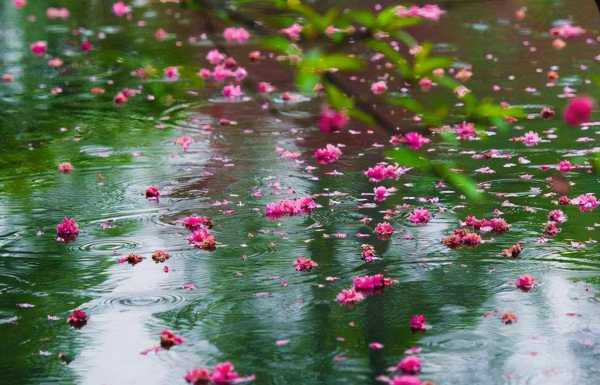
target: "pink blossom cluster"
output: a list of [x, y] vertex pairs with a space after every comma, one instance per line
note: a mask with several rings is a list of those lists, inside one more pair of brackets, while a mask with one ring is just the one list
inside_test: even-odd
[[377, 224], [375, 228], [375, 232], [379, 237], [384, 238], [388, 238], [394, 233], [394, 229], [392, 225], [390, 223], [386, 222], [382, 222]]
[[318, 124], [320, 131], [324, 133], [330, 133], [338, 131], [342, 129], [347, 125], [349, 121], [349, 117], [345, 112], [341, 111], [337, 111], [327, 106], [324, 106], [321, 111]]
[[350, 305], [358, 303], [364, 300], [365, 296], [360, 292], [352, 288], [348, 289], [344, 289], [339, 293], [337, 294], [336, 298], [339, 303], [343, 305]]
[[296, 41], [300, 40], [300, 35], [303, 29], [303, 26], [299, 24], [295, 23], [286, 28], [281, 29], [280, 32], [286, 36], [292, 41]]
[[241, 377], [235, 370], [234, 365], [230, 362], [224, 362], [216, 365], [212, 370], [205, 368], [190, 369], [184, 378], [190, 385], [205, 385], [210, 383], [216, 385], [229, 385], [244, 382], [253, 381], [255, 376], [253, 375], [245, 377]]
[[388, 188], [384, 186], [378, 186], [374, 188], [373, 192], [374, 196], [374, 200], [377, 202], [382, 202], [386, 200], [391, 194], [393, 192], [397, 190], [394, 188]]
[[384, 277], [383, 274], [377, 274], [373, 275], [358, 276], [353, 278], [353, 288], [358, 291], [365, 292], [370, 292], [382, 289], [395, 283], [395, 281], [389, 278]]
[[89, 317], [86, 312], [80, 309], [74, 309], [67, 318], [67, 322], [71, 326], [75, 328], [80, 328], [84, 326], [87, 322], [89, 318]]
[[586, 33], [585, 29], [568, 23], [563, 24], [551, 29], [550, 32], [551, 35], [556, 37], [567, 38], [577, 37]]
[[296, 272], [297, 271], [309, 271], [318, 266], [316, 262], [309, 258], [300, 257], [298, 258], [297, 258], [294, 264]]
[[245, 29], [241, 27], [229, 27], [224, 29], [223, 35], [224, 39], [229, 42], [233, 42], [242, 43], [246, 42], [250, 37], [250, 33]]
[[402, 175], [409, 171], [411, 168], [402, 167], [397, 164], [389, 164], [385, 162], [381, 162], [374, 166], [367, 169], [363, 174], [368, 177], [371, 182], [376, 182], [378, 183], [388, 179], [393, 180], [397, 180]]
[[475, 216], [469, 215], [464, 219], [463, 225], [466, 226], [471, 227], [477, 230], [486, 231], [491, 231], [497, 233], [503, 233], [509, 230], [510, 226], [503, 218], [479, 219]]
[[400, 140], [400, 142], [405, 144], [414, 150], [418, 150], [425, 145], [432, 141], [421, 134], [417, 132], [407, 132]]
[[75, 240], [79, 234], [79, 228], [77, 224], [73, 218], [65, 217], [61, 223], [56, 226], [57, 241], [67, 243]]
[[588, 212], [593, 210], [597, 208], [600, 204], [599, 200], [597, 199], [593, 193], [586, 193], [579, 196], [572, 200], [572, 204], [578, 205], [580, 212]]
[[427, 4], [423, 6], [412, 5], [411, 7], [399, 6], [396, 11], [396, 15], [400, 17], [417, 17], [434, 21], [438, 21], [445, 11], [441, 9], [438, 5], [434, 4]]
[[481, 242], [481, 237], [480, 235], [461, 228], [462, 229], [455, 229], [453, 233], [449, 236], [443, 239], [442, 243], [448, 247], [454, 249], [463, 246], [470, 247], [474, 247], [478, 246]]
[[532, 289], [535, 285], [536, 281], [534, 277], [530, 275], [523, 275], [518, 278], [515, 282], [515, 286], [523, 291], [528, 291]]
[[185, 217], [182, 221], [182, 223], [189, 231], [193, 231], [197, 230], [201, 228], [207, 228], [209, 229], [213, 227], [212, 219], [208, 217], [192, 215], [192, 216]]
[[463, 122], [455, 126], [455, 132], [457, 136], [458, 139], [463, 140], [472, 140], [476, 138], [477, 136], [476, 130], [474, 124], [469, 122]]
[[114, 14], [119, 17], [123, 17], [131, 12], [131, 8], [125, 3], [123, 1], [119, 1], [115, 3], [114, 2], [112, 9]]
[[309, 214], [317, 208], [316, 202], [310, 197], [303, 197], [303, 198], [284, 200], [267, 204], [265, 210], [266, 217], [272, 220], [278, 219], [284, 216], [294, 216], [302, 214]]
[[365, 262], [369, 263], [373, 261], [377, 258], [376, 255], [375, 247], [373, 245], [367, 244], [362, 244], [361, 247], [361, 257]]
[[429, 210], [425, 208], [417, 208], [409, 214], [408, 219], [411, 223], [416, 224], [427, 224], [431, 219], [431, 214]]
[[204, 227], [200, 227], [192, 232], [187, 239], [189, 244], [197, 248], [205, 250], [212, 251], [216, 249], [216, 240], [208, 228]]

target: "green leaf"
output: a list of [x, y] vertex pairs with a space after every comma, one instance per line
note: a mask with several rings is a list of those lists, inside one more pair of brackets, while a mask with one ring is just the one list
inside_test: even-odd
[[335, 86], [326, 83], [325, 87], [326, 93], [328, 100], [329, 104], [336, 110], [350, 110], [353, 108], [354, 104], [353, 100]]
[[415, 75], [420, 76], [427, 75], [431, 73], [434, 69], [439, 68], [446, 68], [453, 64], [452, 58], [439, 56], [440, 57], [435, 57], [427, 58], [420, 60], [416, 61], [414, 67], [414, 71]]
[[370, 11], [360, 10], [350, 10], [346, 15], [349, 19], [366, 27], [371, 28], [374, 24], [376, 19], [374, 15]]

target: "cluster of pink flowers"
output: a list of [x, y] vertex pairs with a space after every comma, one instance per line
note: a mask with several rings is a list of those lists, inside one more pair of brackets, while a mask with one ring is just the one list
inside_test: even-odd
[[535, 285], [536, 281], [534, 277], [530, 275], [523, 275], [518, 278], [515, 282], [515, 286], [523, 291], [528, 291], [532, 289]]
[[577, 167], [575, 165], [568, 160], [561, 160], [558, 165], [557, 168], [560, 172], [568, 172], [573, 170]]
[[334, 110], [327, 106], [324, 106], [321, 111], [318, 124], [321, 132], [326, 133], [330, 133], [338, 131], [342, 129], [347, 125], [349, 121], [349, 117], [346, 113], [342, 111], [338, 111]]
[[223, 35], [224, 39], [229, 42], [233, 42], [242, 43], [246, 42], [250, 37], [250, 33], [245, 29], [241, 27], [229, 27], [224, 30]]
[[400, 17], [417, 17], [426, 19], [434, 21], [438, 21], [445, 11], [441, 9], [438, 5], [432, 4], [427, 4], [423, 6], [412, 5], [411, 7], [400, 6], [397, 8], [396, 15]]
[[384, 81], [379, 81], [372, 84], [371, 85], [371, 92], [375, 95], [380, 95], [386, 92], [387, 90], [387, 83]]
[[223, 96], [231, 100], [237, 99], [241, 97], [243, 94], [240, 85], [235, 85], [232, 84], [224, 86], [224, 87], [222, 92]]
[[79, 234], [79, 229], [78, 225], [75, 220], [71, 218], [65, 217], [61, 223], [56, 226], [57, 241], [67, 243], [75, 240]]
[[341, 157], [342, 153], [339, 147], [335, 146], [331, 144], [327, 144], [326, 147], [320, 148], [314, 151], [314, 157], [318, 163], [323, 165], [332, 163], [336, 161]]
[[299, 24], [295, 23], [290, 26], [286, 28], [281, 29], [280, 32], [287, 36], [290, 40], [295, 41], [301, 40], [300, 39], [300, 35], [303, 29], [303, 26]]
[[265, 210], [265, 215], [270, 219], [275, 220], [285, 216], [294, 216], [302, 214], [309, 214], [317, 208], [316, 202], [310, 197], [301, 198], [288, 200], [284, 200], [267, 204]]
[[353, 278], [353, 288], [358, 291], [363, 292], [371, 292], [382, 289], [395, 283], [395, 281], [390, 278], [383, 277], [383, 274], [377, 274], [373, 275], [358, 276]]
[[565, 213], [561, 210], [556, 209], [558, 210], [553, 210], [549, 212], [548, 219], [551, 221], [559, 223], [565, 223], [567, 221], [567, 217]]
[[394, 229], [392, 225], [390, 223], [386, 222], [382, 222], [377, 224], [375, 228], [375, 232], [379, 237], [384, 238], [388, 238], [394, 233]]
[[179, 72], [178, 67], [174, 66], [169, 66], [164, 69], [164, 75], [167, 80], [171, 81], [175, 81], [179, 79]]
[[432, 141], [419, 133], [415, 132], [407, 132], [400, 140], [400, 142], [404, 143], [412, 149], [414, 150], [418, 150], [425, 145]]
[[362, 244], [361, 247], [361, 257], [365, 262], [369, 263], [373, 261], [377, 258], [376, 255], [375, 247], [373, 245], [367, 244]]
[[579, 206], [579, 210], [582, 212], [588, 212], [593, 210], [597, 208], [600, 204], [600, 203], [593, 193], [586, 193], [579, 196], [572, 200], [572, 203]]
[[395, 369], [405, 374], [411, 375], [415, 375], [420, 373], [421, 369], [421, 361], [419, 357], [414, 355], [410, 355], [405, 357], [396, 365]]
[[409, 325], [410, 329], [414, 332], [422, 331], [426, 331], [428, 327], [426, 323], [426, 319], [424, 315], [420, 314], [419, 315], [415, 315], [410, 318]]
[[296, 272], [297, 271], [309, 271], [318, 266], [316, 262], [309, 258], [300, 257], [298, 258], [297, 258], [294, 264]]
[[503, 218], [479, 219], [475, 216], [469, 215], [464, 219], [463, 225], [474, 228], [474, 229], [484, 231], [482, 232], [492, 231], [496, 233], [503, 233], [509, 230], [510, 226]]
[[75, 310], [71, 312], [69, 316], [67, 318], [67, 322], [71, 326], [75, 328], [80, 328], [86, 325], [89, 318], [89, 317], [86, 312], [80, 309], [75, 309]]
[[481, 237], [479, 234], [467, 231], [466, 229], [456, 229], [451, 235], [442, 240], [443, 244], [450, 248], [457, 248], [463, 246], [470, 247], [474, 247], [478, 246], [481, 242]]
[[242, 377], [236, 372], [232, 363], [228, 362], [224, 362], [216, 365], [212, 370], [205, 368], [194, 369], [189, 371], [184, 378], [190, 385], [205, 385], [209, 383], [217, 385], [228, 385], [251, 381], [255, 379], [254, 375]]
[[[206, 56], [206, 58], [210, 64], [214, 66], [213, 70], [203, 68], [199, 71], [198, 75], [205, 79], [213, 78], [216, 81], [220, 82], [231, 79], [237, 82], [241, 82], [247, 76], [247, 72], [245, 68], [238, 65], [236, 60], [232, 57], [228, 57], [220, 52], [216, 49], [212, 49]], [[229, 84], [224, 87], [222, 92], [224, 97], [231, 99], [235, 99], [241, 97], [243, 93], [239, 84]]]
[[371, 182], [375, 182], [379, 183], [387, 179], [393, 180], [397, 180], [400, 176], [404, 174], [410, 170], [410, 168], [401, 167], [397, 164], [390, 164], [383, 162], [367, 169], [363, 174], [368, 177]]
[[150, 186], [146, 189], [145, 194], [146, 199], [158, 201], [160, 197], [160, 193], [157, 187], [155, 186]]
[[408, 218], [411, 223], [416, 224], [427, 224], [431, 219], [431, 214], [428, 209], [424, 208], [417, 208], [409, 214]]
[[357, 290], [350, 288], [352, 289], [344, 289], [339, 293], [337, 294], [336, 298], [339, 303], [343, 305], [350, 305], [358, 303], [364, 300], [365, 296]]

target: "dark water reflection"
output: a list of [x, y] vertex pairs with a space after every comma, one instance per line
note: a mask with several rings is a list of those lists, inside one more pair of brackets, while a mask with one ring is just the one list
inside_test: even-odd
[[[544, 174], [537, 167], [567, 157], [584, 161], [578, 150], [595, 148], [596, 142], [575, 142], [574, 136], [597, 137], [597, 127], [562, 135], [551, 143], [525, 150], [502, 133], [457, 149], [433, 143], [438, 157], [456, 161], [468, 171], [489, 165], [497, 174], [476, 174], [477, 181], [489, 183], [489, 192], [507, 194], [500, 199], [472, 208], [457, 192], [436, 190], [433, 178], [413, 172], [399, 180], [397, 193], [378, 208], [356, 209], [373, 187], [361, 172], [381, 159], [389, 135], [379, 131], [322, 136], [312, 123], [320, 101], [308, 100], [290, 107], [276, 102], [282, 112], [276, 116], [259, 107], [264, 101], [249, 91], [250, 99], [237, 103], [223, 102], [216, 87], [199, 88], [191, 81], [145, 83], [146, 93], [119, 109], [110, 101], [118, 89], [139, 86], [129, 71], [144, 65], [179, 65], [194, 71], [202, 65], [211, 41], [190, 44], [187, 37], [201, 35], [203, 22], [192, 14], [141, 1], [135, 9], [136, 20], [143, 15], [145, 28], [111, 16], [108, 1], [32, 1], [26, 12], [17, 12], [7, 0], [0, 2], [0, 72], [12, 72], [16, 81], [0, 85], [0, 152], [0, 382], [10, 384], [180, 384], [187, 369], [231, 359], [241, 373], [257, 373], [257, 384], [329, 384], [372, 383], [413, 346], [423, 347], [424, 377], [440, 384], [597, 384], [600, 332], [594, 280], [599, 271], [598, 246], [590, 241], [578, 250], [571, 243], [598, 239], [598, 214], [579, 215], [574, 207], [566, 210], [571, 219], [556, 240], [535, 245], [551, 204]], [[546, 88], [544, 74], [552, 64], [561, 68], [562, 83], [588, 94], [599, 94], [587, 80], [597, 71], [598, 45], [575, 40], [558, 53], [544, 34], [555, 19], [569, 17], [597, 35], [597, 13], [593, 1], [538, 1], [527, 2], [531, 18], [518, 27], [511, 16], [522, 1], [445, 2], [450, 12], [435, 29], [423, 28], [421, 35], [440, 43], [439, 50], [454, 53], [475, 66], [475, 78], [468, 84], [480, 94], [489, 94], [492, 83], [506, 88], [494, 96], [537, 109], [544, 104], [561, 108], [560, 87]], [[379, 221], [383, 210], [405, 203], [416, 204], [425, 196], [440, 196], [433, 222], [422, 228], [396, 221], [400, 233], [389, 241], [370, 240], [383, 260], [370, 265], [361, 264], [359, 232], [371, 232], [358, 221], [365, 214]], [[489, 217], [494, 208], [502, 209], [512, 231], [474, 250], [448, 250], [439, 243], [468, 213]], [[382, 272], [398, 280], [398, 284], [350, 309], [335, 304], [335, 295], [357, 275]], [[323, 207], [309, 217], [270, 222], [261, 215], [265, 203], [282, 198], [322, 193], [317, 200]], [[178, 220], [192, 212], [213, 217], [219, 247], [213, 254], [190, 249]], [[313, 150], [329, 142], [346, 145], [340, 162], [306, 173]], [[117, 257], [132, 251], [148, 257], [156, 248], [170, 251], [169, 273], [149, 260], [134, 267], [116, 264]], [[54, 241], [54, 227], [65, 215], [74, 216], [83, 228], [78, 241], [64, 246]], [[54, 71], [28, 53], [29, 43], [47, 38], [52, 53], [65, 59], [65, 67]], [[289, 74], [277, 65], [247, 66], [254, 77], [272, 82], [281, 90], [291, 89]], [[167, 352], [142, 356], [139, 352], [155, 344], [164, 327], [179, 332], [187, 342]], [[580, 171], [569, 176], [577, 193], [600, 192], [597, 178]], [[70, 329], [63, 319], [76, 306], [91, 313], [90, 323], [81, 330]], [[524, 272], [536, 276], [542, 285], [529, 294], [514, 291], [512, 281]], [[473, 151], [498, 148], [514, 155], [510, 160], [473, 161]], [[407, 326], [410, 315], [424, 313], [433, 327], [425, 334], [412, 334]], [[320, 263], [316, 271], [302, 275], [292, 270], [295, 257], [305, 255]], [[79, 53], [73, 30], [78, 27], [95, 42], [96, 49], [88, 55]], [[72, 15], [67, 21], [46, 20], [46, 6], [69, 5]], [[520, 261], [507, 260], [498, 253], [521, 239], [527, 246]], [[561, 127], [560, 121], [523, 121], [524, 130]], [[148, 185], [158, 185], [163, 194], [159, 203], [146, 201], [142, 195]], [[304, 164], [279, 158], [276, 147], [301, 152]], [[192, 135], [194, 142], [186, 153], [172, 142], [179, 135]], [[496, 312], [516, 312], [520, 320], [509, 327], [501, 323]], [[156, 43], [152, 34], [160, 26], [177, 37]], [[56, 173], [56, 165], [70, 160], [76, 168], [70, 176]], [[252, 47], [230, 48], [242, 62]], [[367, 345], [375, 340], [385, 344], [382, 351], [369, 351]], [[55, 357], [63, 351], [73, 360], [67, 367]], [[90, 96], [91, 87], [106, 87], [106, 95]], [[233, 126], [219, 126], [221, 117], [239, 122]], [[526, 40], [539, 49], [533, 56], [522, 42]], [[51, 97], [50, 88], [62, 86], [64, 94]], [[492, 65], [484, 58], [489, 52], [499, 59]], [[186, 282], [196, 284], [196, 290], [181, 289]], [[158, 96], [156, 102], [144, 99], [150, 92]], [[527, 86], [539, 88], [538, 94], [525, 92]], [[530, 182], [518, 177], [526, 173], [534, 175]], [[278, 347], [275, 341], [288, 339], [289, 345]], [[340, 278], [336, 283], [325, 282], [330, 275]], [[517, 155], [532, 161], [519, 165]], [[264, 198], [251, 196], [258, 188]], [[110, 229], [100, 226], [112, 219]], [[200, 129], [210, 123], [214, 131]], [[505, 199], [515, 206], [500, 205]]]

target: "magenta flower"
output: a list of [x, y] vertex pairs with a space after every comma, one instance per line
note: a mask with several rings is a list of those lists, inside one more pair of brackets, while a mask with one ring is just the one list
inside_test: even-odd
[[437, 5], [428, 4], [421, 7], [414, 5], [410, 7], [398, 6], [396, 11], [396, 15], [400, 17], [418, 17], [434, 21], [438, 21], [445, 12]]
[[300, 39], [300, 35], [303, 29], [303, 26], [299, 24], [295, 23], [290, 26], [286, 28], [280, 30], [280, 32], [287, 36], [290, 40], [294, 41], [298, 41]]
[[568, 172], [573, 170], [577, 167], [575, 165], [568, 160], [561, 160], [558, 165], [558, 170], [561, 172]]
[[377, 224], [375, 228], [375, 232], [378, 236], [383, 237], [389, 237], [394, 233], [394, 229], [392, 225], [390, 223], [386, 222], [382, 222]]
[[585, 34], [586, 30], [578, 26], [574, 26], [568, 23], [566, 23], [559, 26], [555, 27], [550, 30], [550, 34], [555, 37], [568, 38], [577, 37], [581, 35]]
[[226, 56], [216, 49], [211, 49], [206, 56], [206, 58], [210, 63], [211, 64], [215, 66], [221, 63], [225, 60]]
[[531, 147], [538, 145], [541, 140], [540, 136], [535, 132], [533, 131], [529, 131], [524, 135], [517, 139], [526, 145], [524, 146]]
[[532, 289], [535, 286], [536, 282], [535, 278], [530, 275], [523, 275], [518, 278], [515, 282], [516, 287], [522, 290], [523, 291], [528, 291]]
[[583, 96], [571, 99], [564, 111], [564, 119], [566, 123], [572, 126], [578, 126], [582, 124], [590, 121], [592, 111], [594, 107], [594, 100], [588, 97]]
[[126, 4], [122, 1], [117, 1], [119, 2], [114, 3], [112, 9], [114, 14], [119, 17], [122, 17], [126, 15], [131, 12], [131, 8]]
[[560, 223], [564, 223], [567, 221], [567, 217], [563, 211], [556, 209], [558, 210], [553, 210], [549, 212], [548, 219], [555, 222]]
[[27, 5], [27, 1], [25, 0], [13, 0], [13, 6], [14, 4], [15, 8], [20, 9], [26, 6]]
[[175, 334], [171, 331], [167, 329], [166, 329], [161, 332], [160, 337], [160, 345], [163, 349], [167, 349], [167, 350], [174, 346], [182, 344], [185, 341], [181, 337]]
[[414, 376], [405, 375], [403, 376], [397, 376], [392, 379], [390, 383], [390, 385], [420, 385], [422, 384], [418, 377]]
[[422, 135], [416, 132], [408, 132], [410, 133], [406, 133], [402, 139], [403, 142], [407, 144], [410, 148], [414, 150], [418, 150], [425, 145], [429, 143], [430, 143], [430, 139], [429, 139]]
[[314, 157], [318, 163], [323, 165], [332, 163], [338, 160], [342, 156], [342, 151], [338, 147], [331, 144], [327, 144], [326, 147], [317, 149], [314, 153]]
[[274, 91], [274, 87], [268, 82], [259, 82], [258, 87], [258, 92], [262, 94], [266, 93], [270, 93]]
[[358, 303], [365, 299], [364, 295], [357, 291], [353, 289], [344, 289], [339, 293], [337, 294], [336, 299], [340, 304], [345, 305], [349, 305]]
[[65, 217], [62, 222], [57, 225], [56, 228], [57, 237], [57, 241], [67, 243], [75, 240], [79, 234], [79, 228], [75, 220], [67, 217]]
[[93, 48], [93, 43], [88, 40], [84, 40], [80, 45], [80, 50], [84, 52], [88, 52], [92, 50]]
[[151, 186], [146, 189], [145, 194], [146, 199], [153, 200], [157, 200], [158, 202], [160, 195], [160, 193], [157, 187], [153, 186]]
[[89, 318], [86, 312], [80, 309], [74, 309], [68, 317], [67, 320], [70, 326], [71, 326], [78, 329], [84, 326], [87, 322]]
[[384, 162], [379, 163], [373, 167], [368, 168], [363, 174], [368, 177], [371, 182], [375, 182], [379, 183], [387, 179], [396, 180], [402, 175], [409, 171], [411, 168], [402, 167], [397, 164], [392, 165]]
[[371, 86], [371, 92], [375, 95], [380, 95], [386, 92], [387, 90], [387, 83], [384, 81], [380, 81], [373, 83]]
[[187, 239], [189, 244], [193, 245], [195, 247], [203, 250], [212, 251], [216, 249], [216, 241], [214, 237], [207, 228], [201, 227], [198, 229], [193, 231], [191, 235]]
[[243, 94], [239, 85], [226, 85], [223, 89], [222, 93], [224, 97], [229, 98], [227, 99], [233, 100], [238, 98], [242, 96]]
[[73, 170], [73, 165], [69, 162], [63, 162], [58, 165], [58, 171], [62, 173], [71, 173]]
[[358, 291], [365, 292], [369, 292], [377, 290], [382, 289], [393, 284], [394, 282], [392, 279], [383, 277], [383, 274], [377, 274], [373, 275], [358, 276], [353, 278], [353, 288]]
[[346, 126], [349, 121], [348, 117], [345, 112], [336, 111], [326, 106], [322, 109], [319, 120], [319, 125], [320, 131], [324, 133], [331, 133], [340, 130]]
[[250, 37], [250, 35], [248, 31], [241, 27], [238, 28], [234, 27], [229, 27], [224, 30], [223, 35], [224, 39], [229, 42], [233, 42], [242, 43], [246, 42]]
[[361, 257], [364, 261], [368, 263], [371, 262], [376, 259], [376, 252], [374, 246], [373, 246], [369, 244], [362, 244], [361, 247]]
[[284, 216], [293, 216], [303, 214], [309, 214], [317, 208], [316, 202], [311, 197], [305, 197], [293, 200], [284, 200], [267, 204], [265, 208], [265, 213], [266, 217], [272, 220], [278, 219]]
[[237, 372], [235, 372], [233, 364], [229, 362], [224, 362], [218, 364], [214, 367], [213, 372], [211, 375], [210, 379], [214, 384], [219, 385], [229, 385], [240, 377]]
[[374, 196], [374, 200], [377, 202], [382, 202], [386, 200], [391, 194], [395, 189], [393, 188], [387, 188], [384, 186], [378, 186], [374, 188], [373, 192]]
[[427, 328], [425, 316], [421, 314], [417, 315], [413, 315], [410, 320], [409, 323], [410, 329], [414, 332], [421, 331], [425, 331]]
[[588, 212], [593, 210], [597, 208], [600, 203], [593, 193], [587, 193], [579, 196], [574, 199], [573, 203], [578, 205], [581, 212]]
[[297, 258], [294, 264], [295, 268], [295, 270], [300, 272], [303, 271], [309, 271], [318, 266], [316, 262], [309, 258], [300, 257], [298, 258]]
[[169, 66], [164, 69], [164, 75], [167, 80], [171, 81], [175, 81], [179, 79], [179, 72], [177, 67], [175, 66]]
[[431, 215], [428, 209], [424, 208], [418, 208], [409, 214], [408, 218], [411, 223], [416, 224], [425, 224], [429, 222], [431, 218]]
[[415, 375], [419, 373], [421, 369], [421, 359], [417, 356], [407, 356], [400, 361], [396, 366], [396, 370], [401, 371], [405, 374]]
[[198, 369], [193, 369], [187, 372], [186, 376], [184, 378], [189, 384], [194, 385], [207, 385], [210, 380], [210, 375], [211, 375], [209, 370], [204, 368], [200, 368]]
[[433, 83], [431, 79], [427, 78], [421, 78], [419, 82], [419, 86], [422, 91], [429, 91], [433, 87]]
[[463, 140], [471, 140], [476, 138], [477, 136], [474, 124], [469, 122], [462, 122], [455, 127], [455, 132], [457, 136], [458, 139]]
[[207, 217], [193, 215], [191, 216], [185, 217], [182, 221], [183, 224], [188, 230], [193, 231], [197, 230], [201, 228], [207, 228], [209, 229], [213, 227], [213, 224], [211, 219]]
[[46, 54], [47, 50], [47, 45], [46, 41], [39, 41], [32, 43], [30, 47], [32, 53], [37, 56], [43, 56]]

